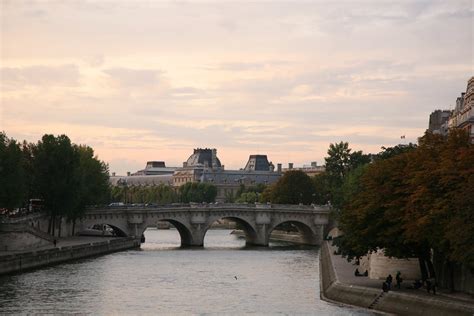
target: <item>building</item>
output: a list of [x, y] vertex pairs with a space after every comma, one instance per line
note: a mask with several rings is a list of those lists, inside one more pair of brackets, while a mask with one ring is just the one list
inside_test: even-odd
[[275, 172], [272, 162], [268, 162], [267, 155], [250, 155], [245, 168], [238, 170], [226, 170], [218, 158], [216, 149], [203, 148], [199, 148], [194, 150], [193, 154], [183, 163], [183, 167], [176, 170], [173, 176], [173, 186], [178, 187], [186, 183], [191, 182], [211, 183], [217, 187], [217, 201], [225, 201], [230, 199], [235, 196], [241, 185], [247, 186], [261, 184], [269, 185], [275, 182], [281, 177], [281, 172]]
[[226, 170], [217, 156], [217, 150], [208, 148], [196, 148], [193, 152], [181, 167], [167, 167], [163, 161], [151, 161], [147, 162], [145, 169], [132, 173], [128, 172], [126, 176], [115, 176], [114, 172], [110, 178], [111, 185], [128, 187], [133, 186], [145, 186], [168, 185], [177, 188], [187, 183], [209, 183], [217, 186], [217, 194], [216, 201], [222, 202], [232, 200], [236, 195], [241, 186], [253, 186], [261, 184], [268, 185], [275, 183], [281, 177], [283, 173], [289, 170], [300, 170], [311, 176], [318, 174], [324, 171], [324, 167], [318, 166], [316, 162], [312, 162], [310, 166], [304, 166], [300, 168], [293, 168], [293, 163], [289, 163], [288, 168], [282, 170], [282, 165], [279, 163], [276, 171], [272, 162], [268, 160], [267, 155], [250, 155], [244, 168], [237, 170]]
[[148, 175], [172, 175], [177, 168], [175, 167], [166, 167], [165, 162], [163, 161], [148, 161], [146, 165], [145, 169], [141, 170], [138, 171], [130, 175], [133, 175], [131, 176]]
[[471, 141], [474, 145], [474, 109], [473, 111], [474, 103], [474, 76], [468, 80], [466, 92], [461, 94], [461, 96], [457, 98], [455, 108], [450, 117], [448, 123], [448, 128], [459, 128], [465, 130], [469, 133]]
[[431, 113], [428, 130], [436, 134], [447, 135], [450, 129], [457, 128], [465, 130], [469, 133], [471, 142], [474, 144], [474, 112], [473, 108], [474, 104], [474, 77], [472, 77], [468, 80], [466, 92], [461, 93], [461, 96], [456, 99], [456, 104], [453, 110], [437, 110]]
[[317, 162], [311, 162], [311, 165], [303, 165], [303, 167], [295, 167], [294, 168], [293, 163], [289, 163], [287, 168], [283, 168], [282, 171], [284, 173], [291, 170], [297, 170], [301, 171], [305, 173], [309, 176], [312, 177], [325, 171], [325, 167], [323, 166], [319, 166], [318, 167]]
[[436, 110], [430, 114], [428, 130], [435, 134], [437, 134], [446, 135], [448, 131], [448, 122], [450, 117], [452, 113], [452, 111], [448, 110]]

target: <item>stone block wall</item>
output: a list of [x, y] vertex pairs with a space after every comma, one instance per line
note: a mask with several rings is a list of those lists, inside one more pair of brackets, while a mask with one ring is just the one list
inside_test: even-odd
[[362, 258], [361, 257], [359, 271], [362, 273], [367, 270], [371, 279], [385, 279], [390, 273], [394, 279], [398, 271], [400, 271], [403, 279], [406, 280], [410, 280], [421, 279], [421, 274], [418, 261], [416, 258], [402, 259], [392, 258], [385, 256], [383, 251], [379, 250], [378, 252], [370, 254]]

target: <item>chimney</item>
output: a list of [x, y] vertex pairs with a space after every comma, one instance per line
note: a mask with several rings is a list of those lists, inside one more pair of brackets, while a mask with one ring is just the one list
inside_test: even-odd
[[277, 165], [277, 172], [280, 173], [282, 172], [282, 165], [283, 164], [279, 163]]
[[293, 163], [288, 163], [288, 169], [291, 170], [293, 169]]
[[115, 177], [116, 175], [116, 173], [114, 172], [112, 172], [112, 176]]
[[127, 174], [127, 176], [131, 176], [131, 172], [128, 171]]

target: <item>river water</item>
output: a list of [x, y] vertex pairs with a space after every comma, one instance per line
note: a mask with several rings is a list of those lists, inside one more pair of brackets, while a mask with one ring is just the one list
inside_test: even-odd
[[204, 249], [179, 249], [180, 238], [177, 230], [162, 230], [148, 229], [145, 234], [146, 240], [141, 250], [131, 250], [40, 269], [17, 275], [0, 277], [0, 314], [18, 313], [25, 314], [53, 314], [74, 313], [100, 315], [207, 314], [292, 314], [345, 315], [367, 315], [365, 311], [353, 308], [342, 307], [320, 300], [319, 287], [319, 248], [293, 246], [283, 243], [271, 243], [269, 248], [245, 248], [245, 241], [230, 234], [230, 230], [210, 230], [206, 235]]

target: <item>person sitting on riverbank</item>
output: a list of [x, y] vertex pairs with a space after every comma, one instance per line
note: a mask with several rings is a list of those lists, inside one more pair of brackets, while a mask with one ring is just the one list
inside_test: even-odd
[[361, 276], [360, 272], [359, 271], [357, 267], [354, 273], [354, 274], [356, 277]]

